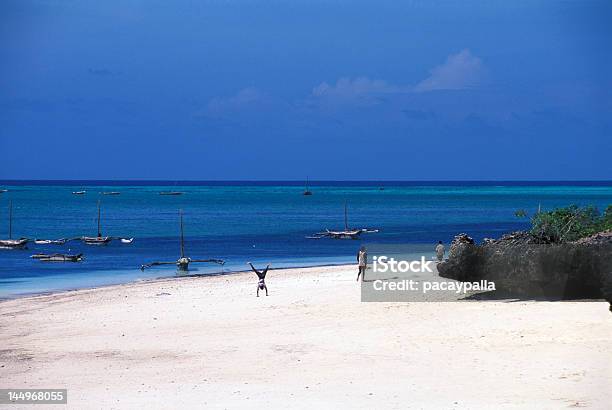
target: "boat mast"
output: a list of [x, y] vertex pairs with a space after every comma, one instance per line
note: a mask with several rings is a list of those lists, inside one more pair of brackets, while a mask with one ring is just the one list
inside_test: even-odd
[[344, 219], [345, 231], [348, 231], [348, 224], [347, 207], [347, 203], [345, 200], [344, 209]]
[[12, 201], [13, 200], [9, 201], [9, 239], [12, 239]]
[[98, 211], [97, 226], [98, 230], [97, 237], [101, 237], [102, 235], [101, 236], [100, 218], [101, 213], [100, 208], [100, 201], [99, 199], [97, 204], [98, 206]]
[[182, 209], [179, 210], [180, 220], [180, 252], [181, 258], [184, 258], [184, 238], [183, 219], [183, 214]]

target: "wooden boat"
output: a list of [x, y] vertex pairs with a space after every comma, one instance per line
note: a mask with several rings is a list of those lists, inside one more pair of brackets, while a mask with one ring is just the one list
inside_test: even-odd
[[55, 240], [41, 239], [35, 239], [34, 242], [35, 244], [44, 245], [50, 244], [57, 245], [62, 245], [66, 243], [67, 241], [67, 239], [62, 238], [60, 239]]
[[111, 240], [111, 238], [107, 236], [102, 236], [101, 234], [100, 215], [101, 217], [100, 205], [100, 201], [98, 201], [98, 211], [97, 224], [98, 232], [96, 237], [90, 237], [84, 236], [80, 238], [82, 242], [88, 245], [104, 245], [108, 244]]
[[325, 231], [316, 233], [310, 236], [305, 237], [308, 239], [320, 239], [324, 238], [341, 239], [352, 239], [354, 240], [359, 238], [361, 234], [366, 233], [376, 233], [380, 231], [378, 229], [360, 228], [349, 228], [348, 223], [347, 208], [347, 204], [345, 201], [344, 214], [344, 230], [338, 231], [333, 231], [326, 229]]
[[189, 271], [189, 263], [215, 263], [220, 265], [224, 265], [226, 261], [219, 259], [192, 259], [186, 256], [184, 250], [184, 238], [183, 219], [183, 215], [182, 210], [179, 210], [180, 222], [180, 255], [179, 259], [175, 261], [161, 262], [157, 261], [148, 263], [141, 265], [141, 270], [144, 271], [144, 269], [154, 266], [165, 265], [176, 265], [179, 271]]
[[28, 242], [30, 240], [26, 238], [12, 239], [12, 200], [9, 203], [9, 232], [8, 239], [4, 239], [0, 240], [0, 249], [25, 249]]
[[31, 255], [31, 258], [39, 260], [45, 262], [79, 262], [83, 260], [83, 254], [81, 253], [74, 255], [54, 253], [56, 254], [47, 254], [39, 253], [37, 254]]
[[306, 180], [305, 189], [303, 193], [304, 196], [311, 196], [312, 194], [312, 193], [309, 189], [309, 182], [308, 177]]
[[77, 195], [82, 195], [86, 194], [86, 191], [84, 190], [80, 191], [73, 191], [72, 194]]
[[182, 195], [183, 193], [184, 192], [176, 191], [162, 191], [158, 193], [160, 194], [158, 195], [164, 195], [171, 196]]
[[83, 236], [85, 237], [81, 237], [82, 242], [83, 242], [88, 245], [106, 245], [111, 242], [111, 238], [109, 237], [101, 237], [103, 236], [97, 237], [87, 237]]
[[19, 239], [6, 239], [0, 240], [0, 249], [25, 249], [27, 244], [29, 240], [26, 238], [23, 238]]

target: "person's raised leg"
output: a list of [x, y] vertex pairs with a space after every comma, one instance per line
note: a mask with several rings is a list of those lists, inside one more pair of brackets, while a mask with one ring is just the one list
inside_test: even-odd
[[255, 273], [259, 275], [260, 273], [253, 265], [251, 262], [247, 262], [247, 263]]

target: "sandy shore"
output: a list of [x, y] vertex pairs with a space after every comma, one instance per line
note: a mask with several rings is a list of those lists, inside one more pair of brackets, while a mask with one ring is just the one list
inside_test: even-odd
[[163, 280], [4, 301], [0, 303], [0, 388], [68, 388], [68, 408], [305, 408], [443, 408], [500, 408], [549, 409], [583, 407], [602, 410], [612, 403], [612, 317], [606, 303], [508, 301], [425, 303], [362, 303], [353, 267], [329, 267], [271, 271], [268, 276], [270, 296], [255, 298], [256, 276], [251, 273], [212, 277]]

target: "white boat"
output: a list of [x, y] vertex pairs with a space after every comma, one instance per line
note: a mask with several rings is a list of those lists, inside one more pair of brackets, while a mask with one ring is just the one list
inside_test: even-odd
[[24, 249], [29, 241], [27, 238], [12, 239], [12, 200], [9, 203], [9, 239], [0, 239], [0, 249]]
[[378, 229], [360, 228], [349, 228], [348, 221], [348, 217], [347, 204], [345, 201], [344, 212], [344, 230], [334, 231], [327, 229], [325, 231], [316, 233], [305, 238], [310, 239], [320, 239], [324, 238], [341, 239], [358, 239], [362, 233], [376, 233], [380, 231]]
[[101, 214], [100, 207], [100, 201], [98, 201], [97, 229], [98, 231], [96, 237], [90, 237], [84, 236], [80, 238], [82, 242], [88, 245], [105, 245], [110, 242], [112, 238], [107, 236], [101, 236], [101, 229], [100, 218]]
[[95, 237], [87, 237], [83, 236], [85, 237], [81, 237], [81, 241], [88, 245], [104, 245], [108, 244], [111, 240], [111, 238], [107, 236], [105, 237], [101, 236]]
[[28, 243], [28, 239], [24, 238], [20, 238], [22, 239], [8, 239], [0, 240], [0, 249], [24, 249]]
[[121, 243], [127, 244], [131, 244], [134, 240], [134, 238], [121, 238]]
[[183, 217], [182, 210], [179, 210], [180, 222], [180, 256], [178, 260], [174, 261], [157, 261], [148, 263], [141, 265], [141, 270], [143, 271], [147, 268], [155, 266], [166, 265], [176, 265], [178, 270], [184, 272], [189, 270], [189, 263], [215, 263], [223, 266], [225, 263], [225, 261], [220, 259], [192, 259], [186, 256], [185, 257], [184, 244]]
[[44, 245], [48, 244], [63, 245], [67, 240], [63, 238], [61, 239], [56, 240], [40, 239], [35, 239], [34, 242], [35, 244]]
[[77, 195], [83, 195], [87, 192], [84, 190], [80, 191], [73, 191], [72, 194]]

